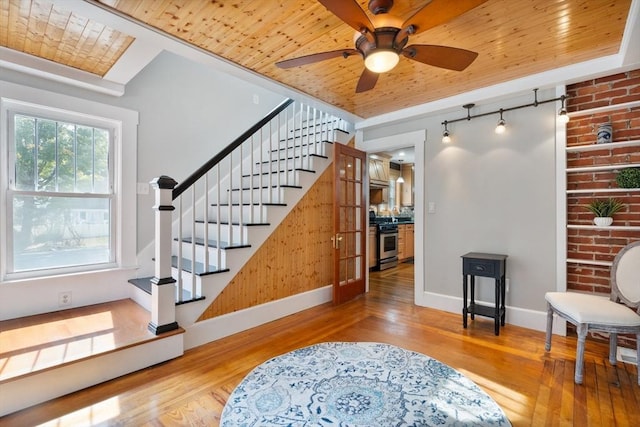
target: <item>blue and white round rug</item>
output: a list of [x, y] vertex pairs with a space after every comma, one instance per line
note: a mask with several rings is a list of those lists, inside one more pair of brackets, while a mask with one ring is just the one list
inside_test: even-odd
[[499, 406], [474, 383], [452, 368], [428, 356], [387, 344], [352, 342], [329, 342], [302, 348], [274, 358], [260, 365], [247, 375], [230, 396], [222, 412], [221, 427], [266, 426], [470, 426], [510, 426], [509, 421]]

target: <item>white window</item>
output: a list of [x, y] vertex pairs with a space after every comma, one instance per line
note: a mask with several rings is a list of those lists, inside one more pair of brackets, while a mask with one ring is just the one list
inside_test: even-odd
[[82, 272], [110, 271], [135, 266], [136, 246], [136, 139], [137, 113], [117, 107], [0, 81], [0, 161], [3, 166], [0, 175], [0, 199], [2, 203], [0, 219], [0, 282]]
[[[113, 148], [113, 129], [106, 127], [104, 121], [58, 113], [54, 119], [46, 109], [20, 107], [8, 110], [8, 139], [9, 157], [7, 200], [7, 234], [12, 237], [8, 239], [7, 274], [47, 269], [46, 270], [114, 263], [113, 226], [115, 222], [111, 214], [114, 197], [113, 190], [113, 176], [110, 159]], [[95, 221], [96, 214], [106, 218], [106, 221]]]

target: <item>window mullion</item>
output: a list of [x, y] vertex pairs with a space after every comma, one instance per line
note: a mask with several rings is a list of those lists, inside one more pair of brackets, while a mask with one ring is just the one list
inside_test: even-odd
[[38, 190], [39, 186], [38, 185], [38, 181], [39, 173], [38, 169], [39, 147], [39, 119], [34, 118], [34, 145], [33, 178], [33, 186], [34, 190]]
[[59, 125], [58, 121], [55, 121], [55, 154], [54, 159], [55, 163], [54, 170], [54, 187], [57, 193], [59, 189], [58, 177], [59, 173], [58, 167], [59, 167]]
[[92, 128], [92, 188], [92, 192], [96, 191], [95, 190], [95, 128]]
[[77, 191], [77, 155], [78, 157], [77, 148], [77, 125], [74, 125], [73, 149], [73, 175], [74, 173], [73, 182], [73, 186], [74, 192]]

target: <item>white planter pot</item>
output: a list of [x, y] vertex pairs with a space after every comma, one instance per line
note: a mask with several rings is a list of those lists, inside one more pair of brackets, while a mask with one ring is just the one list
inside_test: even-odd
[[613, 222], [613, 218], [611, 217], [595, 217], [594, 220], [594, 224], [598, 226], [603, 226], [601, 227], [610, 226]]

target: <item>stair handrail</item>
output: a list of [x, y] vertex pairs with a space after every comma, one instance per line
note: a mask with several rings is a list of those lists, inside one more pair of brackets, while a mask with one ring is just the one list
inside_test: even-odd
[[282, 102], [263, 118], [238, 137], [232, 142], [194, 172], [181, 183], [173, 189], [172, 195], [173, 201], [185, 191], [225, 158], [245, 141], [263, 127], [295, 101], [289, 98]]

